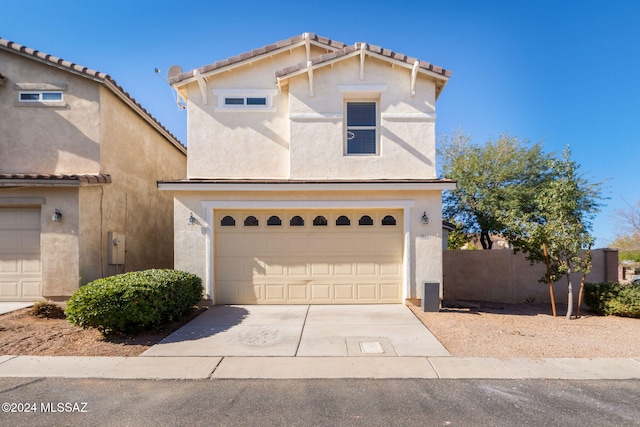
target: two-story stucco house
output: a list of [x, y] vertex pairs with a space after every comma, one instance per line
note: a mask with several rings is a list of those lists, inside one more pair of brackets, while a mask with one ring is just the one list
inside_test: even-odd
[[453, 188], [456, 183], [436, 178], [435, 151], [435, 105], [451, 73], [439, 67], [368, 43], [345, 44], [307, 33], [187, 72], [174, 65], [169, 72], [170, 82], [188, 109], [189, 156], [186, 180], [160, 182], [160, 189], [175, 191], [175, 267], [204, 277], [207, 296], [216, 304], [309, 304], [398, 303], [421, 296], [421, 282], [442, 282], [442, 246], [441, 191]]
[[42, 298], [68, 297], [81, 285], [97, 278], [138, 269], [173, 266], [173, 235], [169, 231], [173, 222], [173, 198], [171, 193], [157, 191], [157, 181], [186, 175], [186, 148], [107, 75], [0, 38], [0, 300], [36, 300]]

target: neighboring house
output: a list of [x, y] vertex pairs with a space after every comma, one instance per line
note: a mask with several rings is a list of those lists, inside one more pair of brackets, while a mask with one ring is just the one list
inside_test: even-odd
[[401, 303], [408, 298], [421, 298], [421, 282], [442, 282], [442, 240], [441, 191], [455, 188], [455, 181], [436, 179], [435, 152], [435, 103], [451, 73], [439, 67], [368, 43], [345, 44], [307, 33], [187, 72], [174, 65], [169, 71], [169, 80], [188, 109], [189, 150], [187, 179], [159, 183], [160, 189], [175, 191], [175, 266], [203, 277], [207, 295], [214, 303], [271, 304]]
[[81, 285], [98, 278], [126, 271], [157, 267], [173, 267], [173, 237], [171, 231], [173, 219], [172, 194], [157, 190], [157, 181], [186, 175], [186, 148], [107, 75], [0, 38], [0, 300], [35, 300], [42, 297], [53, 298], [68, 297]]

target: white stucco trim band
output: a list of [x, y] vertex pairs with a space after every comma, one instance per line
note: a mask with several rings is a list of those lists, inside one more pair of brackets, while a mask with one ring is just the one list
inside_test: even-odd
[[338, 208], [349, 209], [359, 209], [363, 208], [376, 209], [403, 209], [403, 217], [403, 301], [411, 297], [410, 263], [411, 253], [411, 209], [415, 204], [414, 200], [289, 200], [256, 201], [226, 200], [206, 200], [201, 202], [201, 206], [205, 209], [206, 231], [205, 263], [206, 267], [205, 288], [207, 293], [213, 304], [216, 304], [214, 288], [215, 276], [214, 267], [215, 263], [214, 242], [214, 221], [216, 209], [334, 209]]
[[330, 121], [341, 121], [343, 118], [343, 113], [290, 113], [288, 118], [292, 121], [299, 122], [307, 122]]
[[399, 121], [406, 122], [404, 121], [419, 122], [435, 122], [436, 118], [436, 113], [387, 113], [383, 112], [381, 115], [382, 119], [388, 121]]
[[374, 182], [369, 181], [357, 182], [350, 181], [340, 182], [324, 182], [320, 181], [306, 182], [299, 182], [287, 180], [279, 181], [259, 181], [253, 180], [245, 182], [236, 180], [225, 182], [217, 181], [213, 182], [205, 180], [200, 181], [158, 182], [159, 190], [176, 191], [267, 191], [271, 192], [278, 191], [363, 191], [371, 190], [378, 191], [417, 191], [452, 190], [456, 188], [456, 182], [449, 180], [435, 180], [417, 181], [408, 180], [404, 181]]

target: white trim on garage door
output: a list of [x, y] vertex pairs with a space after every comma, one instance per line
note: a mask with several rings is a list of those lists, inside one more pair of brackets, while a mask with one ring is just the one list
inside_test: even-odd
[[41, 231], [40, 216], [40, 209], [20, 208], [0, 208], [0, 301], [16, 301], [27, 300], [32, 301], [38, 299], [42, 293], [42, 277], [40, 251], [40, 235]]
[[400, 268], [400, 287], [401, 299], [396, 302], [400, 302], [408, 297], [410, 284], [409, 273], [410, 248], [409, 244], [410, 228], [410, 220], [409, 215], [411, 208], [414, 204], [414, 200], [375, 200], [337, 201], [203, 201], [202, 205], [206, 210], [207, 233], [206, 256], [206, 269], [205, 286], [209, 298], [216, 304], [216, 293], [214, 288], [215, 278], [215, 245], [216, 223], [213, 219], [217, 217], [218, 210], [228, 211], [233, 210], [247, 211], [252, 209], [257, 210], [305, 210], [318, 212], [323, 211], [333, 211], [337, 209], [358, 211], [369, 210], [378, 216], [385, 211], [395, 210], [399, 213], [398, 224], [403, 224], [397, 230], [402, 250]]

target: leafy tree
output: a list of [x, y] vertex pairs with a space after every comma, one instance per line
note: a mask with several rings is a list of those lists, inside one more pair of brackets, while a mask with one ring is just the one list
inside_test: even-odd
[[[578, 173], [579, 166], [571, 158], [571, 152], [568, 146], [559, 159], [554, 159], [550, 164], [551, 174], [554, 178], [540, 187], [532, 200], [532, 204], [527, 211], [512, 210], [504, 214], [503, 221], [507, 226], [513, 244], [523, 250], [531, 262], [545, 262], [547, 270], [541, 281], [549, 283], [553, 303], [553, 283], [564, 276], [567, 281], [568, 301], [567, 318], [571, 318], [573, 311], [573, 285], [570, 277], [573, 272], [582, 271], [586, 275], [591, 268], [590, 249], [594, 239], [590, 233], [593, 218], [601, 206], [602, 182], [591, 183]], [[555, 304], [553, 310], [555, 316]]]
[[501, 219], [506, 211], [527, 211], [539, 187], [549, 180], [549, 162], [552, 157], [542, 152], [541, 142], [530, 146], [528, 141], [504, 134], [499, 136], [496, 141], [489, 140], [483, 145], [473, 144], [470, 136], [459, 131], [441, 138], [438, 153], [443, 177], [457, 180], [458, 188], [444, 193], [443, 198], [444, 218], [459, 224], [463, 232], [480, 234], [480, 241], [484, 249], [491, 249], [492, 245], [491, 234], [504, 233], [506, 227]]
[[468, 241], [468, 237], [462, 230], [460, 225], [454, 222], [451, 223], [455, 228], [448, 233], [447, 246], [448, 249], [453, 250], [459, 249], [465, 245]]

